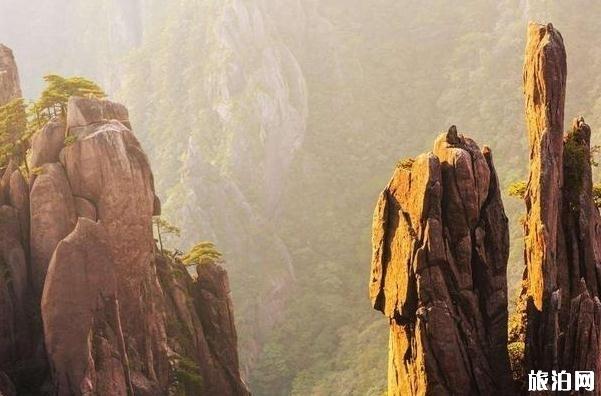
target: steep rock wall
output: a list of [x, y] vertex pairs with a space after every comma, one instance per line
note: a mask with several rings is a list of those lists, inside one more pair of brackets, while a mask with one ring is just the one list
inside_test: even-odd
[[436, 140], [433, 153], [423, 154], [412, 160], [399, 164], [389, 184], [380, 196], [373, 219], [373, 250], [370, 295], [373, 307], [383, 312], [390, 322], [388, 395], [511, 394], [507, 346], [507, 295], [506, 272], [509, 245], [507, 219], [504, 214], [497, 177], [488, 147], [481, 151], [473, 140], [458, 134], [454, 126]]
[[601, 321], [601, 304], [599, 300], [601, 273], [597, 265], [601, 260], [601, 218], [593, 200], [591, 163], [590, 128], [581, 116], [574, 120], [570, 131], [564, 135], [564, 104], [567, 69], [566, 53], [561, 34], [550, 24], [544, 26], [532, 22], [529, 26], [524, 68], [524, 86], [526, 118], [530, 147], [530, 174], [525, 197], [527, 212], [524, 224], [526, 268], [521, 300], [525, 333], [525, 370], [565, 370], [572, 372], [579, 370], [594, 370], [599, 381]]
[[191, 277], [179, 259], [157, 251], [152, 233], [152, 216], [160, 214], [160, 202], [155, 194], [153, 177], [148, 160], [131, 129], [127, 109], [122, 105], [102, 100], [72, 97], [68, 102], [66, 115], [53, 119], [33, 137], [29, 168], [33, 170], [28, 183], [12, 160], [0, 175], [0, 392], [70, 395], [97, 394], [132, 395], [198, 394], [247, 395], [248, 391], [239, 373], [236, 333], [227, 275], [216, 262], [211, 264], [212, 271], [200, 271], [197, 280]]

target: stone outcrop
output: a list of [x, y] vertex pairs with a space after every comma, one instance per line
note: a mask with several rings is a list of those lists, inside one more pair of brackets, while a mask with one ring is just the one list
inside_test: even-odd
[[593, 370], [597, 373], [596, 384], [600, 379], [601, 305], [599, 298], [601, 283], [601, 218], [593, 200], [590, 149], [590, 128], [581, 116], [574, 120], [570, 131], [564, 136], [564, 103], [567, 72], [566, 53], [561, 35], [553, 26], [530, 23], [524, 65], [524, 86], [526, 118], [530, 148], [530, 173], [525, 197], [527, 212], [524, 224], [526, 269], [524, 275], [524, 286], [521, 298], [525, 332], [525, 370]]
[[13, 53], [10, 49], [2, 44], [0, 44], [0, 106], [4, 105], [14, 99], [20, 98], [22, 95], [20, 85], [18, 70]]
[[400, 163], [397, 167], [389, 184], [380, 196], [373, 218], [373, 248], [370, 296], [373, 307], [386, 315], [390, 324], [388, 395], [479, 395], [512, 394], [507, 347], [507, 295], [506, 272], [509, 244], [507, 218], [504, 213], [499, 187], [490, 150], [486, 147], [481, 151], [473, 140], [458, 133], [454, 126], [436, 140], [434, 151]]
[[153, 177], [148, 160], [130, 126], [127, 109], [122, 105], [108, 101], [85, 98], [70, 98], [66, 115], [54, 118], [32, 138], [29, 181], [25, 180], [18, 166], [11, 161], [0, 173], [0, 393], [76, 395], [92, 394], [129, 395], [205, 394], [247, 395], [248, 391], [240, 376], [232, 306], [226, 272], [215, 264], [194, 280], [179, 259], [165, 255], [156, 248], [152, 228], [152, 216], [160, 213], [160, 201], [155, 194]]
[[[151, 225], [158, 201], [155, 195], [153, 178], [148, 161], [132, 131], [127, 126], [127, 112], [123, 106], [106, 101], [72, 98], [69, 102], [65, 131], [68, 143], [60, 150], [59, 163], [41, 164], [42, 173], [33, 180], [31, 214], [33, 231], [34, 219], [52, 216], [63, 219], [54, 226], [57, 238], [45, 238], [44, 242], [53, 253], [48, 261], [41, 304], [46, 348], [58, 394], [83, 394], [93, 392], [117, 394], [156, 395], [164, 394], [174, 387], [192, 394], [206, 391], [212, 394], [237, 395], [248, 393], [238, 371], [237, 361], [221, 364], [221, 350], [211, 349], [203, 323], [197, 316], [204, 310], [217, 310], [221, 307], [206, 305], [194, 291], [194, 283], [181, 263], [158, 255], [155, 249]], [[40, 205], [34, 205], [36, 192], [54, 167], [64, 172], [51, 179], [53, 186], [62, 186], [39, 195], [46, 200]], [[81, 318], [70, 326], [64, 324], [67, 317]], [[178, 279], [172, 279], [174, 271], [186, 279], [183, 286]], [[157, 270], [160, 260], [170, 271]], [[222, 335], [236, 342], [235, 334], [228, 333]], [[35, 244], [32, 230], [32, 264]], [[42, 274], [47, 255], [39, 269]], [[51, 127], [39, 133], [52, 133]], [[42, 211], [46, 207], [54, 207], [52, 211]]]

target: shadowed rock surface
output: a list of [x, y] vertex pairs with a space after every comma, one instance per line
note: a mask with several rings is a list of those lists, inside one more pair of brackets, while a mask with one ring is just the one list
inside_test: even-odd
[[480, 395], [511, 394], [511, 385], [507, 348], [507, 295], [506, 272], [509, 243], [507, 220], [504, 212], [497, 178], [489, 149], [480, 150], [473, 140], [458, 134], [454, 126], [436, 140], [433, 153], [422, 154], [413, 160], [403, 161], [397, 167], [389, 184], [380, 196], [373, 218], [373, 248], [370, 296], [374, 308], [383, 312], [390, 322], [388, 385], [389, 395]]
[[[579, 370], [595, 370], [597, 385], [601, 378], [598, 369], [600, 361], [601, 307], [599, 296], [601, 281], [599, 266], [601, 259], [601, 219], [593, 201], [590, 144], [591, 130], [582, 117], [575, 119], [569, 132], [564, 137], [564, 103], [567, 72], [566, 53], [561, 35], [551, 24], [543, 25], [531, 23], [529, 27], [524, 67], [524, 88], [527, 126], [530, 145], [530, 173], [525, 197], [527, 213], [524, 225], [526, 266], [521, 300], [525, 332], [525, 370], [565, 370], [572, 372]], [[598, 388], [595, 394], [601, 394]]]
[[[160, 213], [160, 202], [155, 194], [153, 176], [146, 156], [131, 129], [125, 106], [107, 101], [85, 98], [70, 98], [66, 117], [57, 117], [33, 136], [30, 168], [35, 168], [28, 185], [17, 166], [11, 162], [0, 174], [0, 394], [82, 395], [86, 394], [119, 395], [173, 395], [196, 394], [249, 395], [239, 373], [236, 334], [226, 271], [212, 263], [212, 271], [194, 280], [179, 260], [158, 252], [152, 232], [152, 216]], [[209, 290], [215, 298], [208, 298], [204, 290]]]

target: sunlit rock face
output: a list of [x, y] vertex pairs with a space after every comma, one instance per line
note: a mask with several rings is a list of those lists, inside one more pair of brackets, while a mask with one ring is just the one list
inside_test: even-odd
[[596, 370], [600, 364], [601, 306], [599, 299], [601, 280], [598, 264], [601, 260], [601, 218], [593, 200], [590, 146], [591, 130], [582, 117], [576, 118], [568, 132], [564, 135], [564, 106], [567, 71], [566, 52], [561, 34], [551, 24], [545, 25], [530, 23], [524, 65], [524, 87], [527, 129], [530, 145], [530, 173], [525, 197], [527, 212], [524, 224], [526, 269], [521, 299], [525, 333], [525, 369], [548, 370], [562, 369], [572, 372], [579, 370]]
[[370, 295], [373, 307], [385, 314], [390, 323], [388, 389], [389, 395], [511, 394], [507, 344], [507, 295], [506, 272], [509, 244], [508, 228], [491, 153], [487, 146], [481, 151], [473, 140], [458, 133], [454, 126], [436, 139], [433, 151], [398, 165], [389, 184], [381, 194], [373, 218], [373, 250]]

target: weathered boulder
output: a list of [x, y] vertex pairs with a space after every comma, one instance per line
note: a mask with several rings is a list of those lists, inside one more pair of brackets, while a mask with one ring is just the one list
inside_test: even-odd
[[97, 394], [126, 395], [131, 394], [132, 390], [129, 374], [129, 367], [121, 325], [114, 268], [107, 235], [103, 225], [84, 218], [80, 218], [73, 232], [60, 241], [52, 257], [48, 270], [41, 304], [46, 348], [54, 376], [56, 394], [63, 395]]
[[414, 160], [402, 162], [397, 168], [389, 184], [380, 196], [373, 218], [373, 249], [370, 294], [373, 307], [386, 315], [390, 323], [390, 338], [388, 395], [474, 395], [511, 394], [512, 390], [507, 351], [507, 297], [506, 270], [509, 246], [507, 220], [504, 213], [497, 179], [489, 149], [480, 150], [473, 140], [457, 134], [455, 126], [435, 141], [434, 153], [422, 154]]
[[31, 158], [29, 166], [33, 169], [41, 166], [47, 163], [54, 163], [59, 162], [59, 156], [60, 152], [64, 146], [65, 138], [65, 124], [58, 118], [54, 118], [32, 137], [31, 150]]
[[30, 219], [31, 223], [30, 236], [32, 286], [37, 294], [41, 295], [48, 266], [53, 253], [59, 242], [64, 238], [74, 229], [77, 219], [69, 181], [62, 166], [58, 163], [43, 164], [41, 173], [35, 178], [30, 195]]
[[129, 115], [127, 109], [124, 105], [106, 100], [99, 100], [90, 98], [78, 97], [71, 97], [68, 103], [67, 124], [69, 133], [74, 133], [75, 129], [90, 126], [97, 123], [115, 120], [121, 122], [130, 130]]

